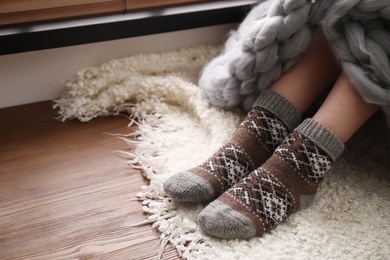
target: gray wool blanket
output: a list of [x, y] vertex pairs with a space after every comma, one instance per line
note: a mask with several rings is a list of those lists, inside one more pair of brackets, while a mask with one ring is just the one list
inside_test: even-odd
[[313, 38], [321, 32], [326, 36], [337, 59], [355, 87], [367, 102], [379, 104], [390, 119], [390, 65], [389, 61], [390, 49], [390, 0], [261, 0], [249, 13], [237, 30], [231, 32], [226, 42], [222, 53], [205, 66], [200, 78], [199, 83], [204, 95], [213, 105], [221, 107], [230, 107], [240, 105], [247, 111], [251, 108], [260, 91], [267, 88], [287, 70], [293, 66], [305, 51]]

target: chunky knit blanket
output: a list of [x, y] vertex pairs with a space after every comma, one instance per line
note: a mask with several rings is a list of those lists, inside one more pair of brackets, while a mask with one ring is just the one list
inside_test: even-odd
[[257, 6], [253, 8], [237, 30], [231, 33], [225, 45], [222, 53], [208, 64], [203, 71], [199, 84], [203, 91], [204, 96], [214, 105], [221, 107], [227, 107], [242, 105], [246, 110], [250, 109], [260, 91], [267, 88], [295, 63], [306, 49], [313, 37], [322, 32], [327, 38], [336, 57], [353, 84], [366, 101], [381, 105], [386, 114], [390, 116], [390, 1], [386, 0], [262, 0]]

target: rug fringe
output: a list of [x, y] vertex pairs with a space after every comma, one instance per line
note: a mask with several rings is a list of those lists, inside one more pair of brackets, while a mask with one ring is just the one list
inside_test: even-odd
[[109, 150], [116, 153], [123, 154], [127, 156], [130, 156], [128, 157], [132, 159], [134, 158], [138, 158], [136, 157], [138, 156], [133, 153], [120, 150]]
[[142, 221], [141, 221], [134, 224], [130, 225], [130, 227], [139, 227], [143, 226], [148, 225], [154, 222], [154, 221], [147, 219]]
[[135, 132], [134, 132], [127, 134], [116, 134], [105, 132], [102, 133], [115, 137], [121, 138], [125, 138], [139, 136], [139, 133]]
[[162, 233], [162, 238], [160, 238], [160, 248], [159, 253], [158, 260], [161, 260], [165, 250], [166, 246], [169, 242], [171, 239], [172, 235], [168, 236], [166, 236], [163, 234]]

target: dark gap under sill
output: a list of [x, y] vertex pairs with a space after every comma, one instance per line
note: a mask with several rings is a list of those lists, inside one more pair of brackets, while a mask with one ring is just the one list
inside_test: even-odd
[[239, 22], [243, 19], [252, 6], [261, 0], [238, 0], [236, 1], [220, 1], [208, 3], [170, 8], [119, 15], [108, 16], [96, 18], [75, 20], [64, 22], [12, 28], [0, 29], [0, 55], [4, 55], [69, 46], [127, 38], [196, 28]]

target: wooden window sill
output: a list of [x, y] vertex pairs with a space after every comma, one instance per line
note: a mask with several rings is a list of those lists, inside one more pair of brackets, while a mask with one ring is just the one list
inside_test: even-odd
[[146, 1], [142, 0], [61, 0], [57, 1], [47, 0], [16, 0], [12, 1], [0, 1], [0, 28], [34, 25], [43, 23], [63, 21], [85, 18], [96, 17], [117, 14], [123, 14], [140, 11], [154, 10], [176, 6], [180, 6], [204, 3], [207, 2], [219, 1], [217, 0], [150, 0]]
[[235, 23], [241, 21], [252, 6], [260, 1], [256, 0], [235, 0], [233, 1], [219, 1], [207, 3], [184, 6], [165, 8], [156, 10], [136, 12], [122, 15], [114, 15], [85, 19], [28, 26], [0, 29], [0, 55], [61, 47], [133, 37], [203, 27], [222, 24]]

